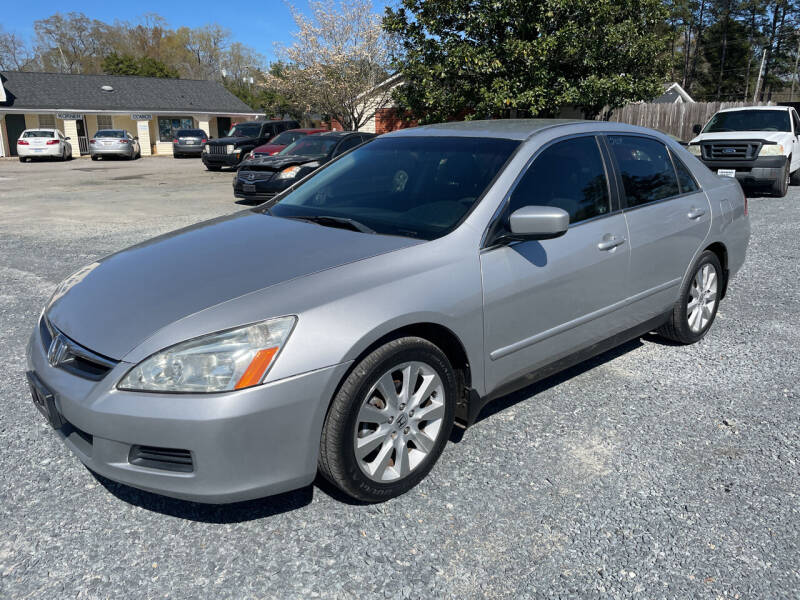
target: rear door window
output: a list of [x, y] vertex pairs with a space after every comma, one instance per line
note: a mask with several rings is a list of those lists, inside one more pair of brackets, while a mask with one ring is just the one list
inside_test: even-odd
[[559, 207], [569, 213], [571, 224], [604, 215], [610, 212], [610, 197], [604, 164], [595, 136], [584, 136], [558, 142], [544, 149], [527, 170], [512, 194], [509, 207], [509, 214], [522, 207], [532, 205]]
[[607, 141], [614, 157], [622, 180], [627, 206], [634, 207], [679, 195], [678, 179], [667, 149], [664, 144], [654, 139], [639, 136], [609, 135]]

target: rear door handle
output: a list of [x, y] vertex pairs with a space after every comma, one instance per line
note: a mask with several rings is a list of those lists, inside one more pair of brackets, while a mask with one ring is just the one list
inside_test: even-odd
[[694, 208], [690, 210], [690, 211], [687, 215], [688, 218], [693, 220], [697, 219], [701, 217], [705, 214], [705, 210], [703, 209]]
[[617, 247], [625, 243], [625, 237], [610, 236], [606, 236], [607, 238], [597, 244], [598, 249], [602, 251], [607, 251], [612, 250]]

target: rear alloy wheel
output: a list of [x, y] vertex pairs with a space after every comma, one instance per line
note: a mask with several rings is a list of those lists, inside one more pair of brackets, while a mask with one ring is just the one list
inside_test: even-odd
[[441, 454], [452, 429], [457, 388], [455, 374], [447, 358], [439, 348], [422, 338], [408, 337], [392, 341], [374, 351], [355, 367], [333, 400], [326, 419], [321, 440], [319, 464], [321, 474], [344, 492], [361, 501], [372, 502], [383, 501], [404, 493], [416, 485], [425, 477]]
[[697, 261], [691, 278], [682, 285], [680, 297], [673, 308], [670, 320], [657, 331], [660, 335], [678, 343], [687, 344], [695, 343], [704, 337], [710, 328], [716, 316], [723, 287], [723, 272], [718, 257], [712, 252], [706, 249]]

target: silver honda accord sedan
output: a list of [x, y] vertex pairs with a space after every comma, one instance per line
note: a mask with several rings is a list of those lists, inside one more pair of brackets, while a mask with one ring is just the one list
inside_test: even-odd
[[750, 234], [746, 200], [736, 180], [716, 176], [677, 143], [655, 131], [614, 123], [541, 120], [502, 120], [425, 126], [384, 135], [340, 157], [261, 206], [155, 238], [83, 267], [58, 285], [29, 341], [27, 377], [35, 404], [66, 444], [91, 470], [134, 487], [193, 501], [224, 503], [269, 495], [310, 484], [318, 472], [353, 498], [379, 502], [406, 492], [425, 477], [441, 454], [454, 424], [469, 426], [488, 401], [652, 330], [680, 345], [698, 342], [709, 330], [731, 279], [743, 263]]

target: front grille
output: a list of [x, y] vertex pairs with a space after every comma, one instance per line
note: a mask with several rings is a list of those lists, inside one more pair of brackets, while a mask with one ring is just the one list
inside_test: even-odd
[[763, 142], [755, 141], [747, 142], [706, 142], [702, 144], [703, 158], [717, 160], [752, 160], [757, 157]]
[[240, 170], [238, 174], [238, 178], [241, 183], [248, 183], [263, 182], [271, 180], [274, 176], [276, 172], [275, 171], [261, 170], [249, 170]]
[[208, 154], [217, 155], [228, 155], [227, 149], [225, 145], [208, 145]]
[[193, 472], [193, 462], [190, 450], [188, 450], [135, 445], [131, 447], [129, 454], [129, 463], [135, 465], [145, 467], [178, 472]]
[[[63, 369], [77, 376], [95, 381], [101, 380], [116, 365], [117, 361], [96, 353], [80, 345], [63, 334], [44, 317], [40, 321], [39, 328], [43, 346], [48, 355], [48, 360], [52, 366]], [[62, 352], [54, 352], [53, 340], [58, 337], [59, 344], [63, 346]]]

